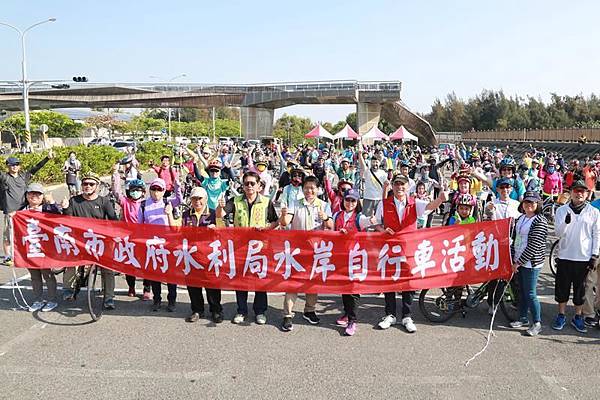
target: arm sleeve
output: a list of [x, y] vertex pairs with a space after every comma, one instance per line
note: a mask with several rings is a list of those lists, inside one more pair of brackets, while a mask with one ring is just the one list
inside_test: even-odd
[[30, 169], [29, 174], [30, 172], [31, 176], [35, 175], [49, 160], [49, 159], [50, 158], [46, 157], [43, 159]]
[[278, 219], [278, 217], [274, 206], [271, 200], [269, 200], [269, 203], [267, 209], [267, 221], [270, 223], [276, 222]]
[[538, 251], [542, 248], [545, 249], [547, 235], [548, 229], [548, 224], [546, 218], [542, 217], [538, 217], [534, 222], [531, 227], [528, 237], [527, 245], [518, 261], [519, 261], [519, 264], [524, 265], [533, 258], [536, 250]]

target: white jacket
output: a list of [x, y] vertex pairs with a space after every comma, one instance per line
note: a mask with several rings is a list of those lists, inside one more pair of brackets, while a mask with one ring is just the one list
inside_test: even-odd
[[[558, 248], [558, 258], [573, 261], [589, 261], [592, 255], [598, 255], [600, 248], [600, 212], [588, 203], [583, 209], [579, 215], [575, 214], [570, 208], [569, 204], [565, 204], [557, 209], [555, 217], [555, 231], [560, 240]], [[564, 223], [567, 213], [571, 215], [571, 219], [569, 224]]]

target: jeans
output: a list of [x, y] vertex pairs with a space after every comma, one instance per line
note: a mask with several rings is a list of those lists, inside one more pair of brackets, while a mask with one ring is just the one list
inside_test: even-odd
[[[204, 305], [203, 288], [191, 287], [188, 286], [187, 290], [190, 298], [192, 311], [201, 315], [204, 313]], [[206, 288], [206, 295], [209, 307], [209, 311], [212, 313], [222, 313], [221, 296], [221, 290], [219, 289]]]
[[529, 268], [521, 267], [518, 276], [520, 286], [521, 296], [519, 303], [519, 310], [520, 320], [523, 322], [528, 321], [528, 311], [530, 311], [534, 322], [541, 322], [541, 309], [537, 294], [537, 282], [541, 268], [533, 269], [535, 268]]
[[[162, 285], [161, 282], [151, 281], [152, 291], [153, 295], [153, 299], [155, 303], [162, 301], [161, 292]], [[177, 284], [167, 284], [168, 292], [167, 299], [169, 303], [175, 303], [177, 295]]]
[[[396, 292], [391, 292], [387, 293], [384, 293], [385, 305], [385, 314], [390, 315], [397, 316], [396, 311]], [[408, 292], [402, 292], [402, 318], [407, 317], [411, 315], [410, 307], [414, 298], [414, 294], [413, 290]]]
[[[267, 293], [265, 292], [255, 292], [255, 296], [254, 300], [253, 309], [255, 315], [265, 314], [268, 306]], [[247, 302], [248, 296], [248, 291], [236, 291], [237, 313], [244, 315], [248, 315], [248, 306]]]

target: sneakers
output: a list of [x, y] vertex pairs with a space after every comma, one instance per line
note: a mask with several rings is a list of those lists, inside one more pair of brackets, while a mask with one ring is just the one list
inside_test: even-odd
[[256, 324], [261, 325], [265, 325], [267, 321], [266, 315], [264, 314], [258, 314], [257, 316], [256, 314], [255, 320]]
[[552, 329], [558, 330], [562, 330], [566, 324], [566, 318], [564, 314], [558, 314], [555, 319], [552, 325]]
[[336, 325], [343, 327], [347, 327], [348, 325], [348, 317], [345, 315], [344, 315], [336, 320]]
[[55, 309], [58, 305], [58, 303], [56, 302], [48, 301], [41, 310], [43, 312], [49, 312]]
[[154, 301], [152, 307], [152, 311], [157, 312], [161, 307], [161, 302], [159, 299], [158, 301]]
[[185, 321], [190, 323], [194, 323], [198, 321], [200, 318], [200, 314], [195, 312], [192, 312], [189, 316], [185, 318]]
[[413, 333], [417, 331], [416, 324], [415, 326], [414, 322], [411, 317], [404, 317], [401, 322], [404, 327], [408, 333]]
[[542, 328], [541, 324], [540, 322], [536, 322], [525, 332], [526, 336], [532, 336], [530, 337], [536, 336], [541, 332]]
[[168, 301], [167, 310], [169, 312], [175, 312], [176, 310], [176, 302], [174, 301]]
[[110, 298], [109, 298], [104, 301], [104, 309], [107, 310], [115, 310], [115, 306], [114, 299]]
[[218, 324], [223, 322], [223, 314], [221, 313], [213, 312], [211, 316], [214, 323]]
[[290, 317], [284, 317], [283, 320], [281, 328], [283, 331], [288, 332], [293, 330], [292, 318]]
[[149, 291], [144, 291], [143, 294], [142, 301], [148, 301], [152, 300], [152, 293]]
[[129, 288], [128, 293], [128, 297], [136, 297], [136, 293], [135, 288], [131, 287], [133, 288]]
[[585, 325], [584, 319], [582, 315], [575, 315], [573, 319], [571, 320], [571, 324], [575, 329], [576, 330], [581, 333], [587, 333], [587, 329]]
[[378, 327], [383, 330], [387, 329], [392, 325], [396, 325], [397, 321], [395, 316], [390, 314], [386, 316], [378, 323]]
[[241, 324], [245, 322], [246, 316], [238, 313], [239, 314], [236, 314], [232, 320], [232, 323], [235, 324]]
[[320, 320], [317, 316], [315, 312], [304, 312], [302, 316], [304, 320], [308, 321], [310, 324], [315, 325], [319, 324]]
[[28, 308], [29, 312], [36, 312], [40, 310], [44, 307], [45, 303], [42, 301], [36, 301]]
[[529, 325], [529, 323], [527, 320], [526, 322], [519, 320], [511, 322], [509, 324], [511, 328], [520, 328], [525, 327]]
[[590, 327], [594, 327], [598, 326], [598, 319], [595, 317], [586, 317], [585, 316], [584, 321], [585, 326]]
[[357, 325], [355, 321], [349, 321], [347, 325], [344, 334], [347, 336], [352, 336], [356, 333], [357, 327]]

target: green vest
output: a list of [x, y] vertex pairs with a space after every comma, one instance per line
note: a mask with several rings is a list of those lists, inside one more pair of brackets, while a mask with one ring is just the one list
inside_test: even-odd
[[234, 227], [265, 227], [268, 225], [267, 218], [267, 212], [269, 201], [268, 197], [258, 194], [257, 198], [254, 203], [249, 213], [249, 207], [245, 195], [235, 196], [234, 201], [235, 210], [234, 223]]

